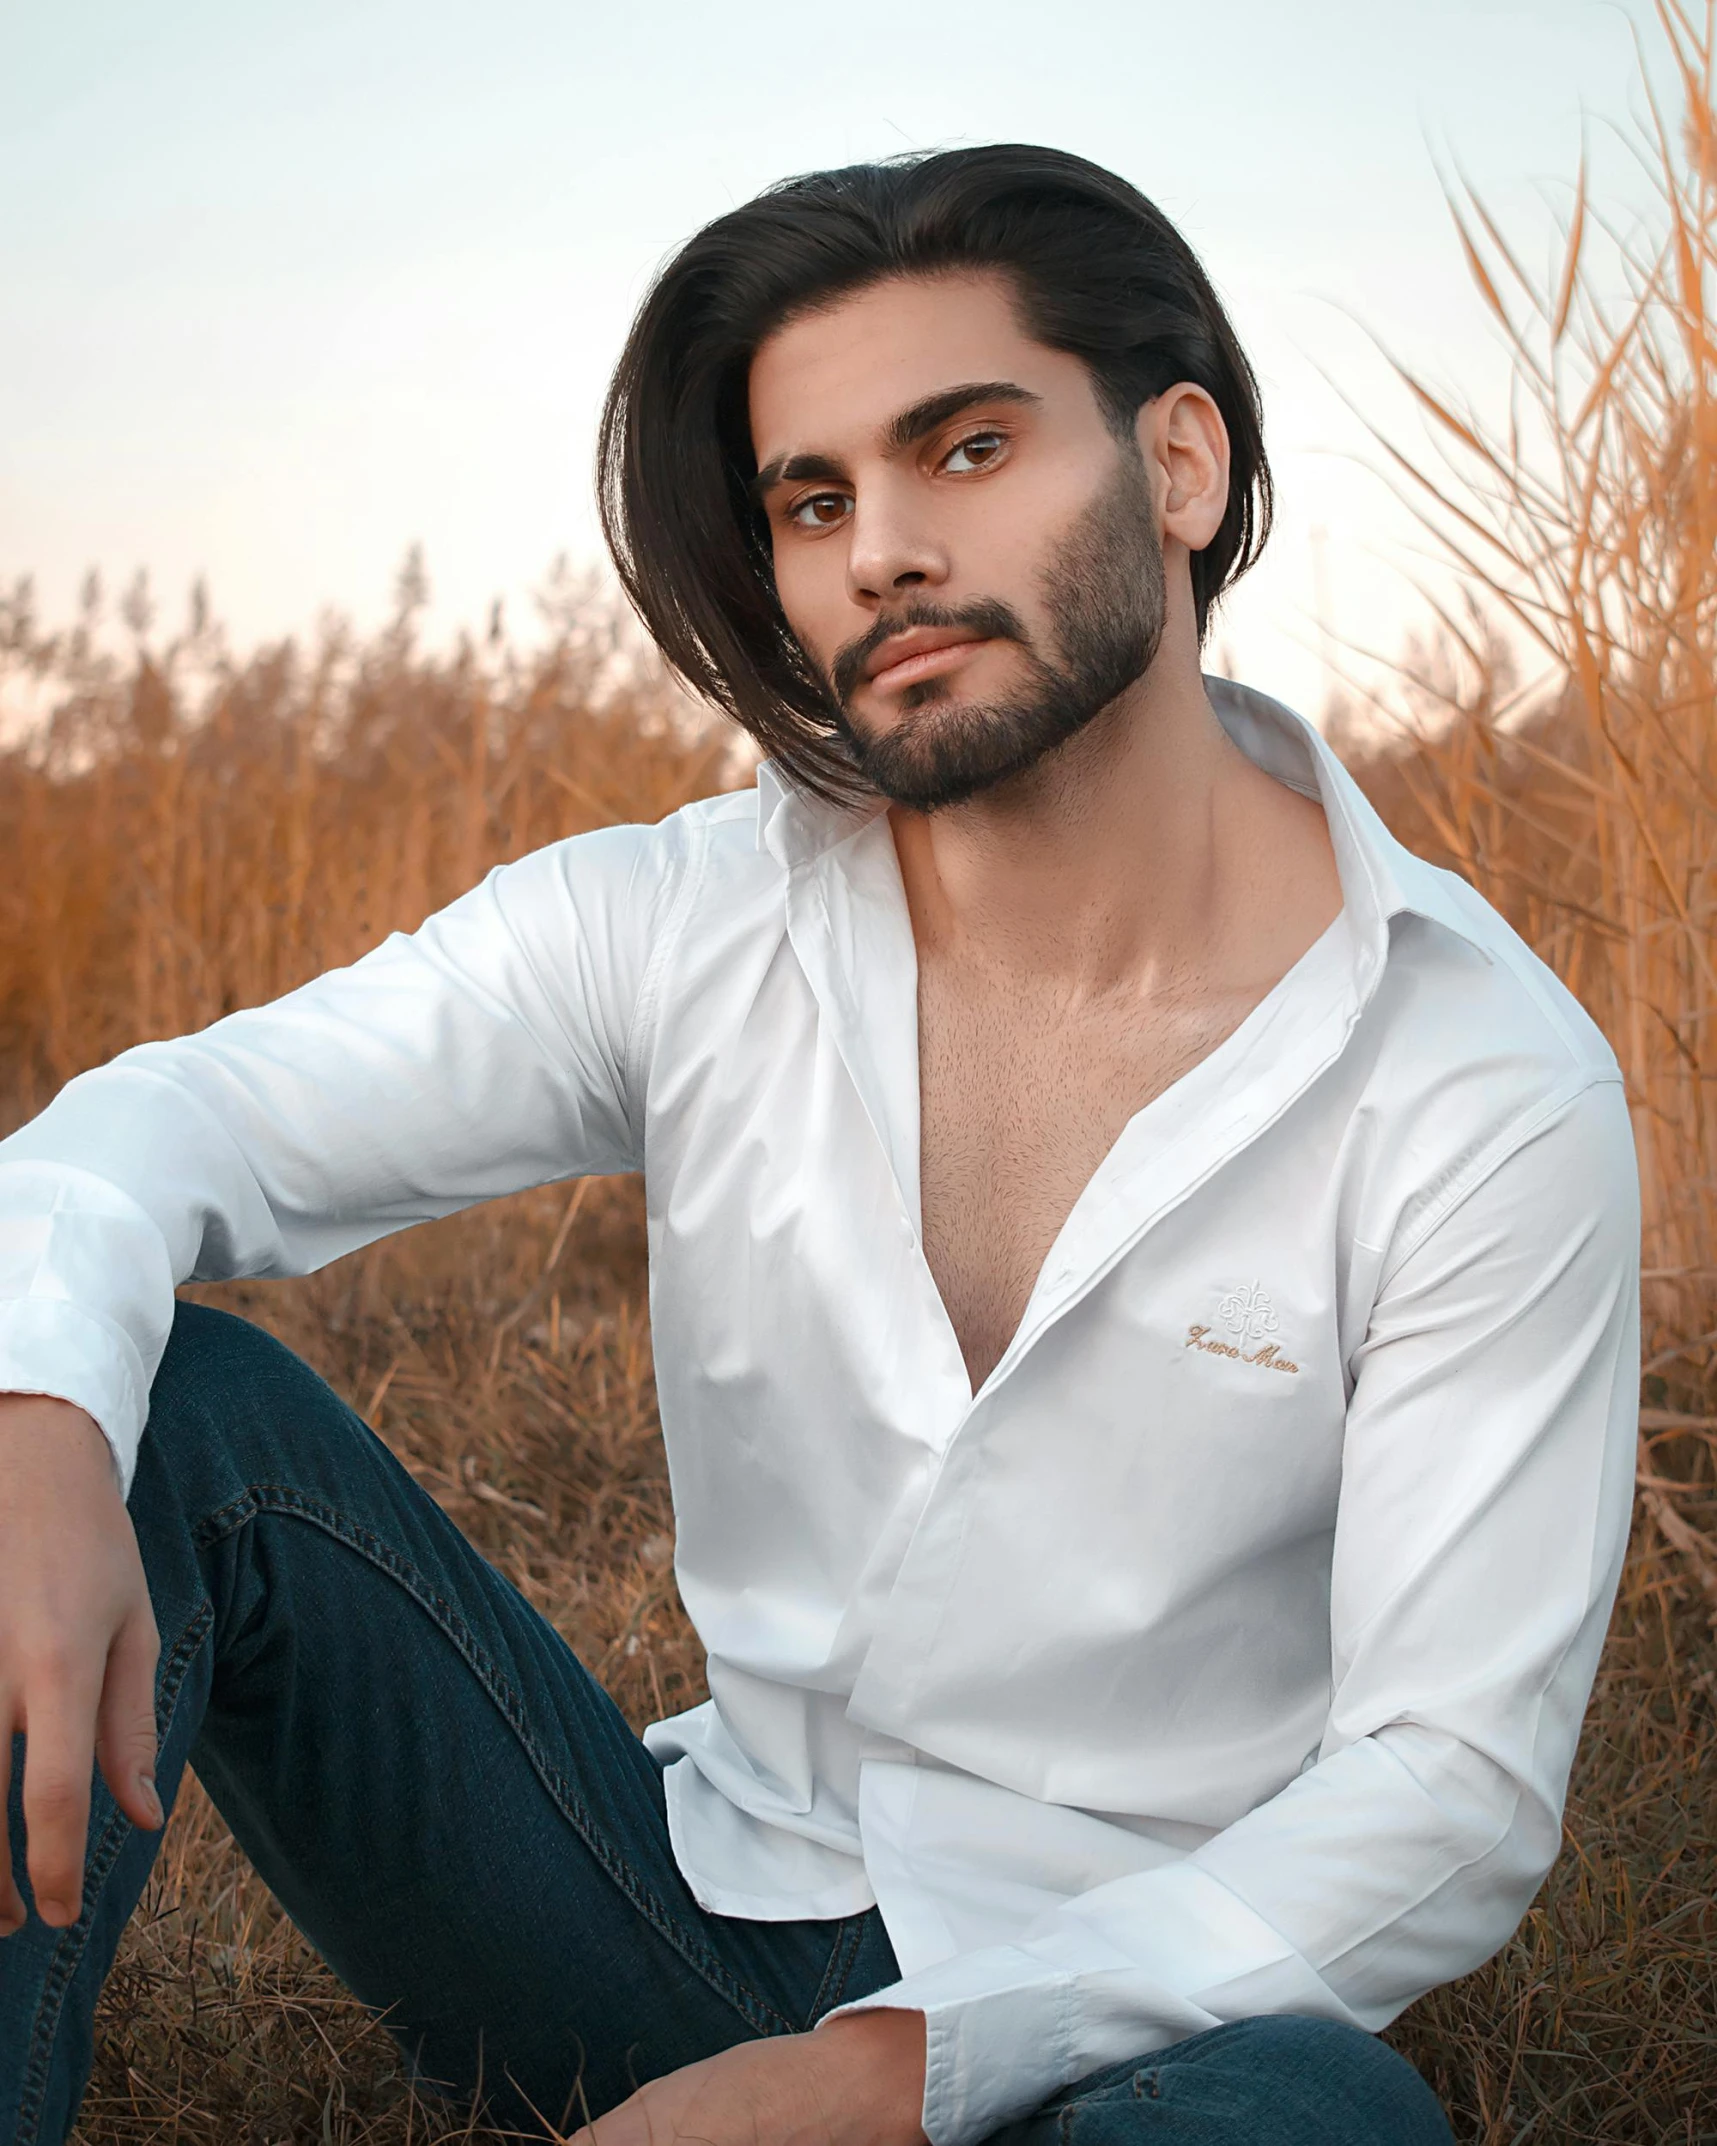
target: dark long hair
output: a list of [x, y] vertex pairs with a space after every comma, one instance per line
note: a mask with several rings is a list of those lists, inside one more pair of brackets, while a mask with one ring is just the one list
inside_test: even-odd
[[790, 178], [703, 228], [665, 264], [638, 312], [606, 398], [599, 435], [597, 482], [603, 529], [625, 589], [666, 658], [694, 690], [724, 709], [807, 790], [837, 800], [861, 792], [826, 687], [790, 631], [775, 594], [767, 529], [747, 490], [756, 472], [748, 421], [748, 369], [760, 342], [796, 313], [889, 276], [955, 270], [1002, 271], [1014, 284], [1029, 334], [1084, 361], [1116, 433], [1129, 432], [1140, 406], [1180, 381], [1209, 392], [1228, 428], [1232, 463], [1226, 514], [1214, 539], [1190, 562], [1200, 638], [1215, 598], [1257, 558], [1270, 528], [1272, 495], [1256, 380], [1215, 291], [1190, 247], [1160, 211], [1131, 185], [1091, 162], [1046, 147], [998, 145], [904, 157]]

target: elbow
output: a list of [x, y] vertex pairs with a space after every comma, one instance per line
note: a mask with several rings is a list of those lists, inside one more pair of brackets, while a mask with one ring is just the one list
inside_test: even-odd
[[1380, 1733], [1377, 1739], [1418, 1783], [1435, 1849], [1421, 1866], [1418, 1898], [1407, 1913], [1355, 1949], [1347, 1965], [1368, 1993], [1383, 2003], [1361, 2005], [1382, 2024], [1428, 1991], [1476, 1970], [1510, 1941], [1557, 1860], [1562, 1841], [1561, 1809], [1564, 1780], [1534, 1775], [1444, 1733], [1402, 1723]]

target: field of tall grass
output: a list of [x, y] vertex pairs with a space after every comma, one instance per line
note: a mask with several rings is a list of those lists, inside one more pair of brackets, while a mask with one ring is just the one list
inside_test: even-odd
[[[1717, 2141], [1717, 702], [1717, 168], [1712, 15], [1664, 0], [1652, 76], [1677, 94], [1647, 108], [1641, 150], [1657, 180], [1655, 217], [1619, 228], [1575, 185], [1551, 270], [1537, 278], [1479, 201], [1457, 200], [1458, 237], [1513, 354], [1513, 415], [1499, 431], [1425, 381], [1413, 381], [1432, 443], [1385, 449], [1466, 581], [1393, 681], [1329, 710], [1332, 729], [1397, 831], [1477, 884], [1561, 973], [1607, 1029], [1626, 1071], [1645, 1185], [1646, 1312], [1637, 1526], [1567, 1810], [1565, 1852], [1514, 1940], [1478, 1973], [1416, 2005], [1390, 2033], [1442, 2092], [1464, 2146]], [[50, 633], [22, 587], [0, 603], [0, 682], [50, 714], [0, 756], [0, 1073], [13, 1122], [84, 1065], [278, 992], [419, 919], [503, 858], [614, 818], [650, 818], [746, 775], [744, 758], [635, 653], [597, 592], [560, 582], [528, 647], [500, 630], [439, 655], [418, 646], [421, 572], [409, 564], [388, 629], [234, 657], [196, 598], [182, 630], [164, 634], [140, 585], [110, 614], [93, 584], [78, 622]], [[629, 1180], [541, 1190], [376, 1247], [304, 1282], [202, 1291], [270, 1325], [344, 1391], [488, 1554], [553, 1619], [639, 1723], [700, 1694], [702, 1667], [672, 1587], [672, 1524], [654, 1416], [639, 1193]], [[97, 2063], [79, 2134], [88, 2146], [299, 2141], [381, 2146], [480, 2132], [409, 2095], [386, 2037], [339, 1990], [267, 1898], [194, 1788], [184, 1799], [104, 2003]]]

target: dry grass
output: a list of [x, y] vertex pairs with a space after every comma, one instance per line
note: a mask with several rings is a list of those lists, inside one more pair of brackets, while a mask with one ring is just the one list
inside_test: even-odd
[[[1577, 187], [1558, 263], [1540, 287], [1476, 202], [1458, 205], [1474, 271], [1513, 340], [1517, 417], [1501, 435], [1418, 382], [1449, 459], [1401, 457], [1401, 479], [1466, 563], [1472, 597], [1347, 740], [1365, 781], [1410, 841], [1454, 864], [1502, 906], [1605, 1023], [1627, 1071], [1646, 1187], [1647, 1338], [1638, 1525], [1568, 1804], [1566, 1851], [1516, 1938], [1482, 1971], [1418, 2004], [1391, 2033], [1437, 2084], [1470, 2146], [1717, 2141], [1717, 1652], [1717, 1177], [1714, 1172], [1717, 993], [1717, 352], [1711, 307], [1717, 214], [1711, 23], [1667, 5], [1661, 35], [1683, 60], [1682, 109], [1647, 131], [1663, 194], [1655, 231], [1618, 235]], [[27, 866], [0, 883], [0, 1051], [17, 1112], [135, 1037], [187, 1028], [341, 960], [471, 883], [493, 861], [613, 816], [652, 817], [728, 778], [724, 753], [619, 646], [589, 602], [561, 601], [546, 648], [527, 657], [498, 637], [437, 662], [415, 652], [410, 574], [395, 627], [365, 648], [336, 633], [309, 659], [284, 649], [233, 664], [204, 620], [163, 645], [133, 599], [134, 650], [103, 659], [93, 617], [67, 636], [44, 637], [19, 599], [0, 615], [5, 661], [61, 709], [50, 734], [0, 768], [0, 831]], [[362, 1409], [486, 1551], [563, 1630], [639, 1722], [697, 1695], [702, 1671], [670, 1582], [671, 1525], [652, 1401], [638, 1188], [616, 1183], [534, 1194], [382, 1246], [302, 1283], [217, 1293], [281, 1332]], [[176, 1813], [153, 1890], [111, 1984], [81, 2137], [91, 2146], [302, 2139], [400, 2146], [465, 2127], [410, 2100], [385, 2037], [339, 1992], [242, 1866], [196, 1794]], [[1549, 689], [1518, 695], [1498, 619], [1549, 662]], [[1636, 301], [1612, 315], [1592, 295], [1622, 262]]]

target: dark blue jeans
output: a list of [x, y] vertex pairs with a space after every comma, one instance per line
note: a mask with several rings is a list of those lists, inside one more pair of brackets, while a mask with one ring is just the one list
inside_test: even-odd
[[[880, 1917], [758, 1924], [700, 1910], [673, 1862], [658, 1767], [563, 1641], [474, 1549], [360, 1420], [295, 1356], [253, 1326], [207, 1309], [182, 1306], [155, 1388], [131, 1504], [161, 1635], [158, 1787], [168, 1808], [190, 1760], [257, 1869], [336, 1974], [386, 2018], [426, 2082], [484, 2096], [492, 2121], [526, 2130], [601, 2113], [646, 2080], [750, 2037], [795, 2032], [898, 1973]], [[1012, 2146], [1194, 2146], [1448, 2146], [1450, 2132], [1430, 2090], [1406, 2062], [1373, 2037], [1311, 2018], [1259, 2018], [1228, 2025], [1084, 2081], [1005, 2135]], [[159, 1842], [129, 1825], [96, 1781], [83, 1916], [72, 1930], [51, 1930], [35, 1916], [0, 1946], [0, 2140], [23, 2146], [64, 2139], [88, 2074], [95, 2000]], [[28, 1895], [15, 1763], [10, 1826], [20, 1883]]]

